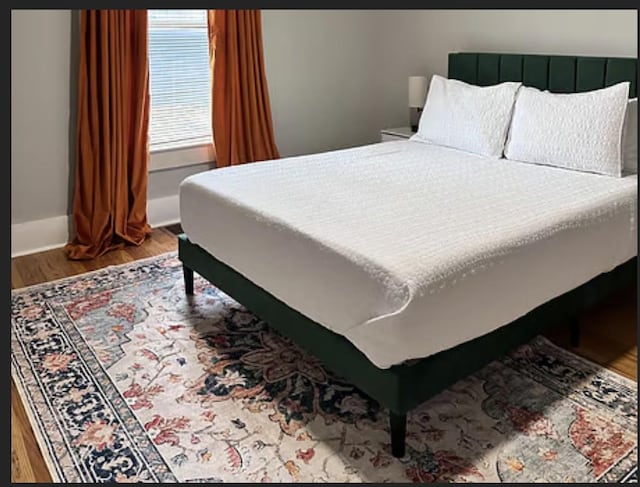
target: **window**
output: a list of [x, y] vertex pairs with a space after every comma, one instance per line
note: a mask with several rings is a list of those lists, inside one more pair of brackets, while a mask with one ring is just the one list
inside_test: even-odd
[[[191, 148], [212, 143], [211, 118], [211, 85], [209, 67], [209, 54], [206, 10], [148, 10], [148, 17], [150, 91], [150, 152], [155, 152]], [[154, 164], [152, 155], [152, 169]]]

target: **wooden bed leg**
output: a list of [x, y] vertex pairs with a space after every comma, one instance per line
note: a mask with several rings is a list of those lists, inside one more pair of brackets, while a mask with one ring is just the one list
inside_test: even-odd
[[194, 295], [194, 271], [183, 264], [183, 273], [184, 277], [185, 293], [188, 295]]
[[394, 457], [401, 458], [405, 456], [405, 448], [406, 426], [407, 418], [406, 414], [399, 414], [391, 411], [389, 412], [390, 418], [391, 450]]
[[580, 326], [579, 319], [576, 317], [571, 319], [570, 324], [570, 345], [573, 347], [578, 347], [580, 343]]

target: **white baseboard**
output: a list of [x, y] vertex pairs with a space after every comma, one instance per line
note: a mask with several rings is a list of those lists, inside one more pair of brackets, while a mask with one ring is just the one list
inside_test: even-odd
[[147, 208], [147, 217], [149, 224], [153, 227], [158, 227], [175, 224], [180, 221], [179, 202], [179, 194], [166, 197], [153, 199], [148, 201]]
[[13, 257], [52, 249], [63, 246], [67, 242], [69, 230], [69, 217], [65, 215], [50, 218], [11, 225], [11, 256]]
[[[69, 236], [70, 216], [64, 215], [50, 218], [11, 225], [11, 258], [61, 247], [67, 243]], [[149, 224], [153, 227], [158, 227], [179, 223], [179, 195], [148, 200], [147, 211]]]

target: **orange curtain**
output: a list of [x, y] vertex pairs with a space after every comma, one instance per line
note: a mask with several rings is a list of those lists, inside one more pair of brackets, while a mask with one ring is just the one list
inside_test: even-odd
[[221, 167], [255, 161], [278, 158], [279, 156], [274, 138], [269, 97], [264, 65], [260, 10], [208, 10], [208, 20], [212, 77], [212, 124], [216, 155], [216, 166]]
[[70, 259], [90, 259], [127, 244], [140, 245], [151, 230], [147, 222], [146, 210], [147, 194], [149, 98], [147, 35], [147, 10], [82, 10], [80, 16], [80, 39], [78, 95], [77, 158], [73, 212], [76, 236], [65, 248]]

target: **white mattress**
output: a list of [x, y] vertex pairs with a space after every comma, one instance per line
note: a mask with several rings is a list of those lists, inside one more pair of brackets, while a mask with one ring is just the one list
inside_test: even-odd
[[181, 223], [189, 239], [297, 311], [347, 338], [381, 369], [409, 359], [425, 357], [487, 333], [514, 320], [543, 303], [628, 260], [637, 253], [636, 231], [637, 175], [616, 178], [505, 160], [489, 159], [446, 148], [410, 141], [393, 141], [356, 148], [209, 171], [186, 178], [180, 188]]

